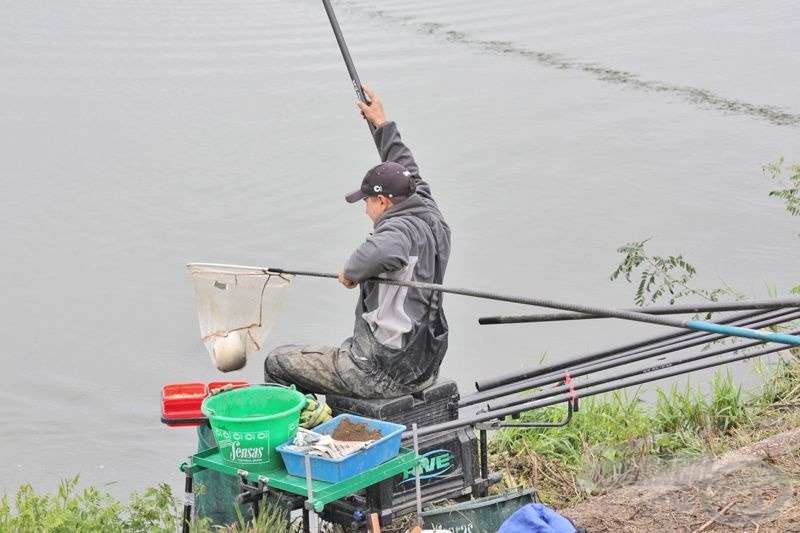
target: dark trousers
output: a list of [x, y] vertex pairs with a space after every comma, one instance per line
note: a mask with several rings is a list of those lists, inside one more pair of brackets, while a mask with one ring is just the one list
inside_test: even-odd
[[334, 394], [357, 398], [393, 398], [410, 394], [428, 387], [436, 381], [436, 374], [420, 383], [408, 385], [388, 374], [376, 364], [372, 358], [358, 356], [352, 352], [352, 339], [348, 339], [339, 347], [320, 345], [287, 345], [278, 347], [268, 354], [265, 360], [265, 381], [287, 385], [294, 384], [300, 391], [321, 394]]

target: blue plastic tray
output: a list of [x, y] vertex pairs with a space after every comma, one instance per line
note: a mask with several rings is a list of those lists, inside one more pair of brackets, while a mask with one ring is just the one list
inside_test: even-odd
[[[312, 479], [331, 483], [335, 483], [357, 475], [397, 456], [400, 450], [401, 436], [406, 429], [404, 425], [372, 419], [350, 414], [342, 414], [312, 429], [315, 432], [328, 435], [333, 434], [343, 419], [347, 418], [353, 423], [364, 423], [370, 431], [380, 430], [382, 437], [365, 448], [343, 458], [335, 459], [314, 455], [309, 455]], [[288, 473], [295, 476], [306, 477], [305, 460], [305, 453], [286, 449], [289, 442], [279, 445], [276, 449], [281, 455]]]

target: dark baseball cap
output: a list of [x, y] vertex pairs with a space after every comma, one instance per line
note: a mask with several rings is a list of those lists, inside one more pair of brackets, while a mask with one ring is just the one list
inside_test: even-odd
[[415, 192], [416, 183], [410, 172], [403, 165], [393, 162], [384, 162], [370, 169], [363, 179], [359, 189], [348, 194], [345, 198], [347, 202], [354, 203], [369, 196], [377, 197], [383, 195], [389, 198], [409, 196]]

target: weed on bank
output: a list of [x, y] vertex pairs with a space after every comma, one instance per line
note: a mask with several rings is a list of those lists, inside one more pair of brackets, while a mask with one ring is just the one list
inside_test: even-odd
[[[536, 487], [544, 501], [556, 507], [566, 507], [594, 495], [635, 482], [678, 465], [738, 448], [796, 426], [800, 420], [800, 351], [787, 351], [765, 377], [763, 386], [758, 393], [748, 393], [734, 383], [730, 373], [717, 371], [707, 394], [690, 385], [674, 385], [668, 390], [655, 390], [655, 401], [648, 403], [641, 400], [641, 391], [630, 393], [620, 391], [584, 399], [568, 424], [560, 427], [536, 428], [503, 428], [494, 434], [489, 447], [492, 468], [505, 474], [499, 488], [525, 486]], [[564, 420], [567, 415], [566, 406], [555, 406], [524, 413], [512, 422], [555, 423]], [[756, 362], [756, 368], [764, 374], [765, 368]]]
[[[30, 484], [22, 485], [13, 499], [6, 495], [0, 501], [0, 531], [20, 533], [95, 533], [101, 531], [105, 533], [174, 533], [181, 530], [183, 522], [183, 508], [174, 495], [169, 485], [163, 484], [146, 489], [143, 494], [132, 493], [129, 504], [125, 504], [95, 487], [78, 489], [79, 477], [62, 481], [56, 494], [37, 494]], [[239, 521], [226, 527], [211, 526], [207, 519], [195, 519], [189, 528], [192, 533], [293, 533], [300, 529], [290, 524], [288, 517], [282, 509], [265, 504], [256, 518], [247, 520], [239, 513]]]

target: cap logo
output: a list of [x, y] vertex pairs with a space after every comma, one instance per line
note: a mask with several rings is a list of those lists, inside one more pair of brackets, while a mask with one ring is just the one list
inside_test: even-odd
[[373, 186], [373, 191], [377, 193], [383, 192], [382, 191], [383, 189], [381, 185], [377, 185]]
[[406, 169], [403, 173], [404, 176], [409, 177], [411, 176], [411, 173], [407, 170]]

